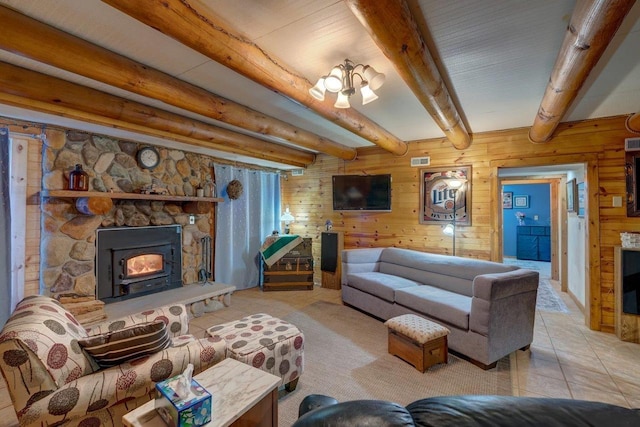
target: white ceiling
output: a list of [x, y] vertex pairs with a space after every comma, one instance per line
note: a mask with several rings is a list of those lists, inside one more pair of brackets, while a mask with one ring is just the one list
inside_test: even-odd
[[[531, 126], [564, 37], [567, 24], [575, 4], [575, 0], [408, 0], [470, 133]], [[359, 94], [352, 99], [352, 106], [404, 141], [443, 137], [442, 133], [347, 6], [339, 0], [202, 0], [205, 4], [264, 49], [313, 82], [346, 58], [373, 66], [388, 76], [385, 85], [377, 91], [381, 99], [364, 106], [359, 105]], [[320, 117], [306, 108], [251, 81], [98, 0], [0, 0], [4, 4], [34, 18], [259, 111], [351, 147], [364, 147], [372, 144]], [[636, 3], [564, 120], [569, 121], [634, 113], [640, 111], [640, 3]], [[0, 60], [28, 68], [210, 123], [218, 122], [180, 109], [0, 50]], [[58, 118], [0, 105], [0, 115], [50, 123], [69, 124]], [[233, 155], [234, 160], [287, 169], [292, 167]], [[72, 122], [75, 127], [103, 133], [114, 133], [110, 129]], [[118, 137], [140, 139], [135, 134], [121, 133]], [[210, 152], [219, 157], [230, 157], [222, 152]]]

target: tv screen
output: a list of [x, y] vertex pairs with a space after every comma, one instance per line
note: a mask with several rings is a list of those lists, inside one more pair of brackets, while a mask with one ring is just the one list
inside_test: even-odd
[[332, 177], [333, 187], [333, 209], [337, 211], [391, 211], [391, 174], [384, 174], [382, 175], [336, 175]]

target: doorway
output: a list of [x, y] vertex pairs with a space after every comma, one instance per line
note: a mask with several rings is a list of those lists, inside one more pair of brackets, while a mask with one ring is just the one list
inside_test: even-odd
[[[593, 186], [597, 189], [597, 159], [587, 155], [572, 155], [568, 156], [497, 160], [491, 162], [494, 168], [495, 178], [492, 182], [496, 197], [496, 203], [492, 205], [494, 232], [492, 242], [492, 259], [499, 262], [503, 261], [504, 236], [507, 231], [503, 229], [504, 222], [502, 204], [503, 185], [547, 182], [550, 186], [551, 200], [550, 230], [552, 277], [560, 282], [562, 291], [566, 291], [582, 310], [585, 315], [585, 323], [595, 330], [599, 324], [600, 311], [598, 307], [600, 303], [597, 281], [599, 274], [599, 249], [587, 244], [590, 234], [597, 235], [597, 228], [593, 227], [594, 222], [587, 219], [590, 215], [594, 215], [594, 219], [598, 217], [597, 197], [585, 190], [582, 198], [584, 205], [579, 218], [577, 212], [567, 212], [567, 182], [574, 178], [586, 188], [588, 180], [594, 180]], [[593, 300], [598, 300], [597, 304], [593, 305]]]

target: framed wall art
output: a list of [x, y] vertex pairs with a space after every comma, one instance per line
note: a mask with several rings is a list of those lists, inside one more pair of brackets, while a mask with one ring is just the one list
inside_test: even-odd
[[529, 208], [529, 196], [527, 195], [517, 195], [513, 197], [513, 204], [515, 208]]
[[577, 207], [578, 217], [584, 217], [585, 211], [585, 186], [584, 182], [582, 182], [577, 184], [577, 201], [578, 209]]
[[577, 190], [576, 182], [575, 178], [567, 182], [567, 212], [577, 212], [576, 196]]
[[503, 209], [512, 209], [513, 207], [513, 193], [511, 192], [504, 192], [503, 191], [502, 196]]
[[[471, 166], [461, 166], [457, 167], [420, 169], [420, 210], [419, 223], [424, 224], [439, 224], [451, 222], [454, 218], [454, 209], [456, 225], [471, 225], [471, 185], [472, 181]], [[463, 185], [457, 191], [448, 184], [454, 180], [462, 181]]]

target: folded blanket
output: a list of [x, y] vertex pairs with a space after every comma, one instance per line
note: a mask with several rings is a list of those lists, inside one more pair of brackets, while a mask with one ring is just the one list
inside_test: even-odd
[[283, 235], [281, 236], [269, 236], [261, 248], [260, 252], [266, 264], [270, 267], [287, 253], [304, 241], [301, 236], [295, 235]]

